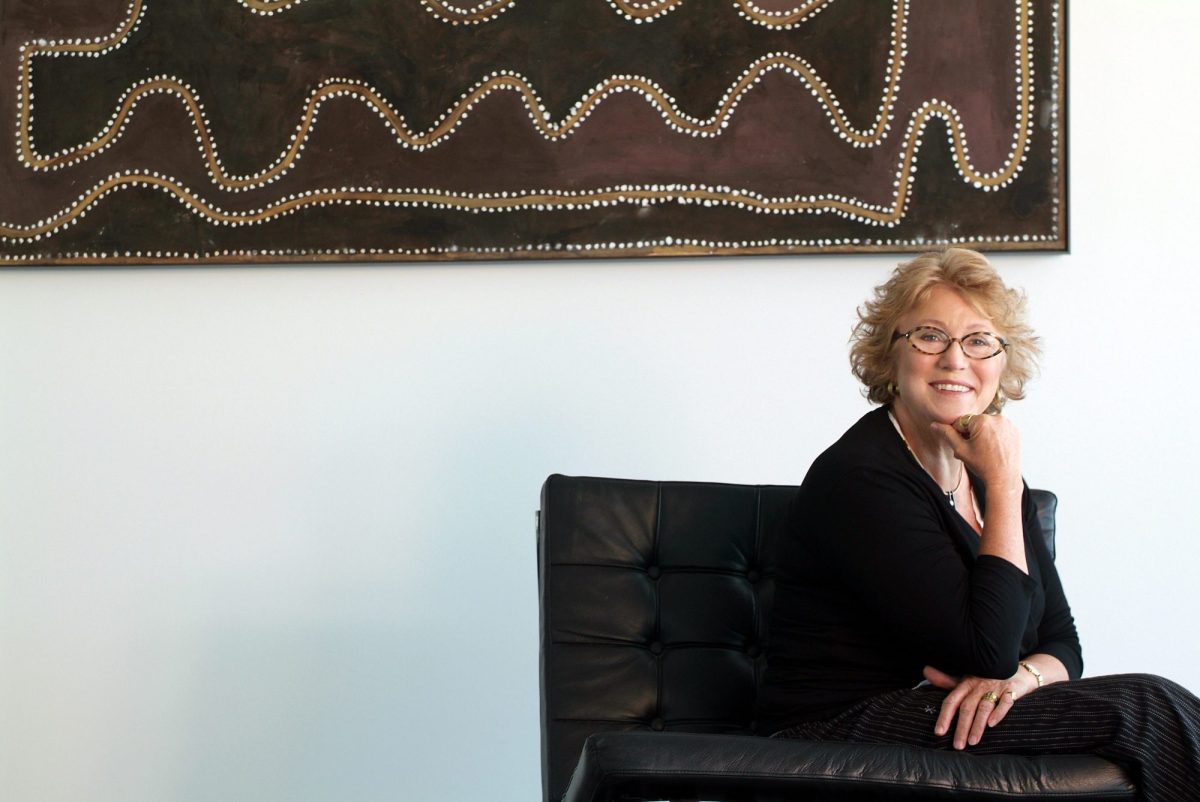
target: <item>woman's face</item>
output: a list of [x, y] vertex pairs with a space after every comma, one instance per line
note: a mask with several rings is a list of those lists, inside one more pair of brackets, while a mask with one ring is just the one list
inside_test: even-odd
[[[913, 424], [924, 426], [933, 421], [950, 424], [963, 414], [982, 414], [995, 398], [1007, 358], [1005, 352], [988, 359], [968, 359], [957, 341], [939, 356], [923, 353], [912, 347], [906, 339], [899, 339], [893, 344], [898, 395], [892, 405], [897, 415]], [[1003, 336], [989, 319], [982, 316], [954, 290], [938, 284], [925, 299], [901, 319], [899, 331], [906, 332], [918, 326], [933, 326], [956, 338], [969, 333], [984, 331]]]

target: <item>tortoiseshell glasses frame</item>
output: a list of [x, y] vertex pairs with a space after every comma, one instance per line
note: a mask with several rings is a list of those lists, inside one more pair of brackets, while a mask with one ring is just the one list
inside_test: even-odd
[[966, 357], [977, 360], [988, 359], [1003, 353], [1010, 345], [1003, 338], [990, 332], [980, 331], [965, 334], [960, 337], [952, 337], [946, 332], [934, 326], [918, 326], [906, 332], [896, 332], [892, 340], [906, 339], [911, 347], [920, 352], [930, 355], [940, 355], [949, 349], [956, 341]]

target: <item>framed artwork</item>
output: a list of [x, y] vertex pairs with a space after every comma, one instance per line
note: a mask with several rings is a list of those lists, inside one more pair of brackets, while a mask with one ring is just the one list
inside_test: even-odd
[[945, 243], [990, 250], [1067, 249], [1065, 0], [201, 0], [0, 0], [0, 265], [403, 261], [925, 250]]

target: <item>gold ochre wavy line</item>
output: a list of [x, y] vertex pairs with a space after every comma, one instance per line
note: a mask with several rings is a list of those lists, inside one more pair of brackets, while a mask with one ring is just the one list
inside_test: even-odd
[[[155, 188], [172, 195], [192, 211], [213, 223], [236, 225], [260, 224], [303, 208], [331, 204], [403, 204], [441, 207], [464, 211], [480, 210], [501, 211], [541, 206], [570, 209], [591, 207], [606, 203], [640, 204], [684, 201], [737, 206], [751, 211], [833, 213], [883, 225], [894, 225], [902, 220], [915, 180], [916, 156], [926, 124], [933, 116], [945, 119], [954, 152], [965, 152], [965, 137], [955, 109], [942, 101], [930, 101], [914, 113], [901, 153], [892, 205], [886, 208], [845, 197], [793, 197], [771, 200], [751, 191], [722, 188], [672, 189], [636, 187], [575, 192], [569, 195], [549, 190], [531, 190], [502, 197], [454, 194], [435, 190], [347, 189], [312, 190], [279, 200], [257, 211], [229, 212], [205, 200], [176, 181], [157, 174], [133, 173], [110, 176], [53, 216], [27, 226], [0, 223], [0, 237], [16, 240], [41, 239], [71, 224], [113, 191], [140, 186]], [[1017, 169], [1014, 159], [1009, 176]]]
[[[477, 84], [444, 114], [440, 122], [424, 132], [412, 132], [404, 119], [373, 89], [351, 81], [330, 81], [309, 96], [290, 145], [269, 168], [251, 175], [235, 176], [226, 172], [203, 114], [201, 103], [192, 89], [175, 79], [165, 77], [146, 80], [129, 91], [107, 127], [90, 142], [43, 157], [33, 147], [28, 103], [20, 103], [19, 150], [26, 165], [36, 169], [56, 169], [83, 159], [110, 146], [120, 136], [142, 96], [165, 91], [177, 95], [188, 109], [209, 171], [217, 184], [228, 189], [249, 189], [273, 180], [289, 171], [302, 152], [320, 108], [327, 99], [348, 96], [358, 98], [386, 121], [396, 139], [413, 148], [434, 147], [450, 136], [477, 103], [495, 90], [518, 92], [536, 129], [550, 140], [566, 139], [609, 95], [630, 90], [638, 92], [657, 109], [667, 123], [689, 133], [711, 136], [723, 131], [741, 98], [767, 73], [782, 68], [800, 77], [824, 108], [839, 136], [862, 147], [875, 145], [886, 136], [899, 87], [906, 36], [906, 0], [895, 0], [893, 8], [892, 45], [893, 51], [878, 113], [871, 129], [856, 130], [846, 118], [840, 103], [818, 74], [806, 61], [792, 54], [773, 55], [756, 60], [728, 90], [715, 112], [705, 121], [681, 112], [674, 99], [650, 80], [640, 76], [610, 77], [591, 90], [560, 123], [548, 120], [536, 90], [519, 75], [494, 76]], [[31, 85], [32, 58], [21, 61], [21, 92], [26, 92]], [[43, 49], [46, 53], [64, 50], [65, 46], [56, 45]], [[92, 46], [101, 49], [111, 43]]]
[[[441, 0], [421, 0], [421, 4], [431, 13], [440, 19], [457, 24], [484, 22], [492, 19], [515, 5], [518, 0], [488, 0], [470, 8], [460, 8]], [[774, 12], [763, 9], [751, 0], [734, 0], [734, 4], [750, 19], [765, 26], [778, 27], [793, 25], [831, 4], [835, 0], [809, 0], [790, 10]], [[672, 10], [686, 0], [605, 0], [617, 11], [631, 18], [642, 20], [653, 19]], [[305, 0], [237, 0], [242, 5], [260, 13], [272, 13], [281, 12]]]

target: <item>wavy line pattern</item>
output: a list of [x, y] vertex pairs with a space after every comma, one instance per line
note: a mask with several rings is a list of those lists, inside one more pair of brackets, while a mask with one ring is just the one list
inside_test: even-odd
[[[22, 163], [33, 170], [55, 170], [95, 156], [112, 146], [120, 137], [143, 97], [165, 93], [175, 95], [187, 109], [208, 171], [217, 185], [235, 192], [262, 187], [290, 171], [301, 156], [324, 102], [340, 98], [357, 99], [382, 118], [399, 145], [419, 151], [435, 147], [451, 136], [479, 103], [498, 90], [519, 94], [535, 129], [549, 141], [569, 138], [608, 97], [629, 91], [639, 94], [660, 114], [665, 124], [682, 133], [702, 137], [715, 137], [728, 127], [741, 100], [767, 74], [780, 70], [801, 80], [820, 104], [837, 135], [855, 147], [871, 147], [886, 138], [893, 116], [906, 52], [908, 0], [893, 0], [891, 50], [882, 97], [872, 126], [857, 129], [845, 116], [840, 101], [809, 62], [792, 53], [769, 54], [752, 62], [722, 96], [712, 114], [704, 119], [683, 112], [674, 98], [657, 83], [643, 76], [612, 76], [594, 87], [558, 122], [551, 120], [537, 90], [522, 76], [512, 71], [493, 74], [476, 83], [426, 131], [416, 131], [375, 88], [354, 79], [328, 79], [308, 97], [288, 147], [265, 169], [246, 175], [233, 175], [225, 169], [198, 93], [180, 79], [159, 75], [136, 83], [123, 94], [107, 125], [90, 142], [48, 155], [38, 154], [33, 145], [32, 102], [22, 102], [17, 136]], [[44, 52], [67, 52], [55, 44], [23, 52], [19, 93], [25, 99], [32, 91], [32, 58]], [[145, 14], [144, 0], [132, 0], [131, 8]], [[113, 35], [129, 35], [137, 25], [125, 25]], [[105, 53], [117, 45], [106, 44]]]
[[[493, 20], [516, 5], [518, 0], [486, 0], [470, 7], [457, 6], [447, 0], [419, 0], [424, 9], [438, 19], [451, 25], [478, 24]], [[805, 0], [795, 7], [787, 10], [766, 10], [750, 0], [733, 0], [740, 16], [760, 25], [775, 28], [789, 29], [804, 22], [831, 4], [835, 0]], [[627, 20], [637, 23], [653, 21], [680, 6], [686, 0], [605, 0], [615, 11]], [[306, 0], [236, 0], [251, 13], [268, 16], [283, 12], [300, 4]]]
[[241, 212], [230, 211], [211, 203], [173, 178], [157, 173], [129, 172], [111, 175], [80, 196], [74, 203], [50, 217], [26, 226], [0, 222], [0, 241], [39, 239], [66, 228], [84, 217], [91, 206], [115, 192], [139, 187], [156, 189], [171, 195], [192, 211], [217, 224], [239, 226], [261, 223], [312, 206], [340, 205], [415, 206], [473, 212], [499, 212], [523, 209], [554, 210], [597, 207], [618, 204], [641, 204], [669, 202], [730, 205], [760, 213], [805, 213], [828, 212], [881, 225], [893, 225], [899, 220], [898, 203], [889, 208], [859, 202], [840, 196], [825, 195], [800, 197], [771, 198], [751, 190], [708, 187], [704, 185], [629, 186], [582, 191], [538, 189], [503, 193], [456, 193], [433, 189], [393, 189], [349, 188], [310, 190], [286, 197], [258, 209]]
[[[167, 175], [129, 171], [107, 177], [59, 213], [30, 225], [16, 225], [0, 222], [0, 241], [41, 239], [73, 224], [86, 215], [91, 206], [116, 191], [138, 187], [154, 188], [173, 196], [191, 211], [217, 224], [239, 226], [265, 222], [310, 206], [343, 205], [416, 206], [472, 212], [500, 212], [521, 209], [556, 210], [623, 204], [679, 203], [732, 206], [752, 212], [777, 214], [828, 213], [874, 225], [894, 226], [903, 219], [917, 172], [916, 156], [928, 121], [939, 117], [948, 124], [950, 145], [957, 152], [967, 148], [958, 112], [948, 104], [930, 100], [912, 115], [906, 135], [890, 205], [871, 204], [845, 196], [828, 194], [774, 198], [749, 189], [707, 186], [702, 184], [631, 185], [582, 191], [539, 189], [516, 192], [486, 193], [459, 193], [433, 189], [398, 189], [352, 188], [310, 190], [288, 196], [258, 209], [240, 212], [225, 210], [203, 198]], [[1014, 175], [1020, 166], [1013, 164], [1008, 167]]]
[[[261, 223], [311, 206], [340, 205], [417, 206], [475, 212], [500, 212], [518, 209], [568, 209], [620, 204], [678, 203], [732, 206], [752, 212], [776, 214], [829, 213], [875, 225], [893, 226], [903, 219], [915, 180], [917, 155], [928, 121], [938, 117], [947, 123], [949, 144], [959, 173], [975, 187], [987, 191], [1009, 184], [1019, 172], [1032, 132], [1031, 0], [1018, 0], [1016, 30], [1018, 117], [1012, 148], [1002, 168], [986, 174], [971, 166], [965, 129], [956, 108], [940, 100], [928, 100], [911, 115], [902, 145], [891, 204], [882, 205], [830, 194], [773, 198], [751, 190], [693, 184], [683, 185], [627, 185], [583, 191], [540, 189], [500, 193], [455, 193], [434, 189], [388, 189], [366, 188], [313, 189], [287, 196], [253, 211], [230, 211], [215, 205], [170, 176], [129, 170], [111, 175], [55, 214], [29, 225], [0, 222], [0, 241], [40, 240], [78, 222], [94, 205], [115, 192], [145, 186], [169, 194], [193, 212], [216, 224], [239, 226]], [[49, 52], [71, 52], [94, 56], [111, 51], [135, 28], [145, 10], [141, 0], [132, 0], [129, 18], [109, 37], [22, 46], [22, 90], [28, 92], [29, 64], [34, 54]], [[27, 94], [18, 100], [22, 155], [29, 161], [33, 155], [27, 134], [33, 111]], [[499, 75], [498, 84], [522, 93], [532, 113], [537, 95], [525, 81]], [[812, 82], [809, 89], [822, 100], [844, 139], [862, 135], [835, 114], [838, 105], [826, 102]], [[593, 91], [573, 111], [572, 129], [607, 95]], [[769, 55], [755, 64], [797, 70], [790, 56]], [[719, 112], [699, 127], [714, 136], [729, 120]], [[686, 122], [698, 122], [678, 112], [663, 92], [658, 107], [665, 117], [670, 109]], [[311, 129], [317, 111], [312, 99], [302, 122]], [[202, 108], [190, 104], [199, 129], [206, 132]], [[754, 83], [742, 80], [726, 96], [737, 97]], [[204, 145], [212, 166], [221, 167], [209, 140]], [[879, 138], [887, 134], [882, 111], [874, 129]], [[465, 97], [483, 99], [487, 80]], [[169, 91], [172, 87], [151, 82], [147, 91]], [[438, 135], [438, 126], [424, 134], [435, 138], [451, 131], [457, 122]], [[897, 82], [903, 49], [896, 47]], [[132, 113], [128, 99], [117, 116]], [[650, 96], [662, 90], [653, 86], [642, 89]], [[542, 124], [554, 130], [542, 108]], [[736, 103], [721, 105], [731, 114]], [[108, 134], [119, 130], [120, 125], [109, 125]], [[281, 169], [282, 159], [271, 169]]]

